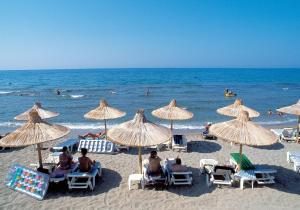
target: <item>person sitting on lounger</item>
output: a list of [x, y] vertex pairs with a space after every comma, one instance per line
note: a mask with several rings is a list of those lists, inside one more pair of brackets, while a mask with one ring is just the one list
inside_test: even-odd
[[88, 138], [89, 137], [93, 139], [100, 138], [104, 133], [101, 132], [97, 133], [94, 134], [89, 132], [90, 133], [87, 133], [83, 135], [79, 135], [79, 138], [84, 139]]
[[149, 159], [149, 162], [148, 175], [158, 175], [162, 174], [162, 169], [160, 163], [161, 159], [157, 156], [157, 152], [155, 151], [151, 151]]
[[187, 170], [186, 166], [182, 165], [181, 163], [181, 159], [177, 157], [175, 160], [175, 165], [174, 163], [171, 167], [171, 170], [174, 172], [183, 172], [187, 171]]
[[69, 172], [73, 165], [73, 159], [72, 155], [68, 152], [68, 149], [65, 145], [62, 150], [62, 154], [59, 155], [59, 162], [57, 168], [51, 173], [51, 177], [54, 177], [63, 176], [67, 174]]
[[95, 162], [96, 161], [92, 161], [89, 157], [86, 156], [88, 151], [87, 150], [86, 148], [81, 148], [81, 151], [82, 157], [79, 157], [78, 160], [79, 164], [79, 168], [80, 172], [89, 172], [92, 168]]
[[69, 152], [67, 147], [65, 145], [62, 150], [62, 154], [59, 155], [59, 159], [58, 168], [63, 169], [61, 170], [66, 170], [70, 169], [73, 162], [73, 158], [71, 154]]

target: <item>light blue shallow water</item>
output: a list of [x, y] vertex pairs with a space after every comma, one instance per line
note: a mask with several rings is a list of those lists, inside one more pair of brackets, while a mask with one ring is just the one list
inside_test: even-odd
[[[277, 116], [267, 117], [267, 110], [295, 103], [300, 97], [300, 69], [115, 69], [85, 70], [58, 70], [36, 71], [0, 71], [0, 132], [14, 129], [19, 124], [14, 121], [13, 117], [31, 107], [35, 101], [40, 101], [47, 109], [59, 112], [62, 115], [50, 121], [66, 124], [72, 128], [85, 129], [99, 128], [103, 123], [87, 120], [83, 118], [84, 113], [97, 106], [100, 99], [105, 98], [111, 105], [127, 112], [126, 116], [117, 120], [110, 121], [109, 124], [114, 124], [131, 119], [138, 108], [144, 108], [149, 119], [163, 124], [168, 123], [152, 117], [150, 113], [153, 109], [166, 105], [171, 99], [175, 98], [180, 106], [185, 107], [194, 113], [194, 118], [187, 121], [177, 122], [175, 128], [189, 128], [194, 129], [201, 128], [206, 121], [216, 122], [229, 119], [228, 117], [217, 114], [215, 110], [220, 107], [233, 103], [234, 98], [227, 98], [223, 96], [224, 89], [229, 88], [236, 92], [246, 105], [261, 112], [261, 117], [254, 120], [264, 124], [274, 124], [296, 122], [296, 118], [292, 116], [281, 117]], [[59, 97], [55, 93], [56, 88], [63, 92]], [[148, 87], [150, 91], [150, 96], [145, 95]]]

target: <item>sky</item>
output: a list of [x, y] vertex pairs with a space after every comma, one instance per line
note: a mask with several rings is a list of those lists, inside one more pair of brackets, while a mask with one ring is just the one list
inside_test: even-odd
[[274, 67], [281, 68], [300, 67], [300, 1], [294, 0], [131, 0], [0, 0], [0, 69], [37, 69], [80, 68], [149, 68], [162, 67], [175, 68], [227, 67], [270, 68]]

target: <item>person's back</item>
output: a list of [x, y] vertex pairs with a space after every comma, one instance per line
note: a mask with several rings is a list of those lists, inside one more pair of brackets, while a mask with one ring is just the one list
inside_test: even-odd
[[81, 151], [82, 155], [83, 156], [78, 158], [79, 166], [79, 170], [82, 172], [89, 172], [91, 169], [93, 164], [92, 160], [88, 157], [86, 157], [87, 151], [87, 149], [86, 148], [82, 148]]
[[150, 156], [149, 159], [149, 172], [152, 174], [159, 174], [161, 171], [161, 167], [160, 163], [161, 159], [157, 156], [157, 152], [156, 151], [152, 151]]
[[187, 168], [181, 164], [181, 160], [182, 159], [178, 158], [176, 159], [176, 163], [172, 165], [172, 166], [171, 170], [174, 172], [183, 172], [187, 171]]
[[73, 159], [71, 155], [68, 152], [67, 147], [63, 147], [62, 151], [63, 153], [59, 155], [59, 167], [64, 170], [67, 170], [71, 168], [72, 160]]
[[86, 172], [90, 171], [92, 166], [92, 162], [90, 158], [86, 157], [80, 157], [78, 158], [79, 166], [79, 170], [82, 172]]

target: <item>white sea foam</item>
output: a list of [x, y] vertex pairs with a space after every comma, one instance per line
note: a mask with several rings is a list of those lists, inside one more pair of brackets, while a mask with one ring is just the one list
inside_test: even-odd
[[80, 98], [84, 97], [84, 95], [70, 95], [71, 98]]
[[276, 121], [275, 120], [273, 121], [261, 121], [255, 122], [261, 125], [277, 125], [291, 123], [297, 122], [297, 120], [295, 119], [285, 119], [287, 120], [279, 121], [280, 120]]
[[0, 95], [4, 95], [9, 94], [14, 92], [12, 91], [0, 91]]
[[[79, 123], [64, 122], [62, 123], [56, 123], [67, 127], [71, 129], [76, 129], [81, 130], [79, 129], [86, 130], [94, 130], [98, 129], [103, 130], [104, 128], [104, 123], [102, 122], [96, 123], [92, 123], [86, 122], [88, 123], [83, 122]], [[204, 129], [204, 123], [198, 122], [200, 123], [196, 125], [195, 123], [191, 124], [173, 124], [173, 128], [175, 129], [184, 130], [188, 129], [189, 130], [199, 130]], [[261, 121], [255, 122], [262, 125], [275, 125], [292, 123], [296, 123], [298, 121], [295, 119], [285, 119], [287, 120], [279, 121]], [[24, 124], [20, 122], [15, 122], [11, 121], [13, 122], [2, 122], [0, 123], [0, 127], [15, 128], [20, 126]], [[171, 124], [165, 123], [159, 125], [162, 125], [169, 128]], [[114, 124], [108, 124], [107, 127], [110, 128], [118, 124], [116, 123]]]

